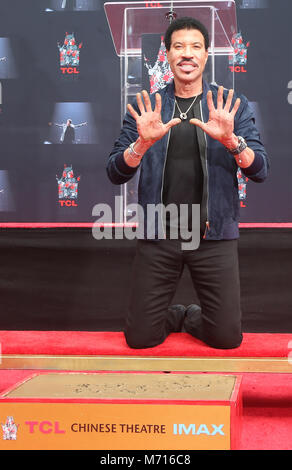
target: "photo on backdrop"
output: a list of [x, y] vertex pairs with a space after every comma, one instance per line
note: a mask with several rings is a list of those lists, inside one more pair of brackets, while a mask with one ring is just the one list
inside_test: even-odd
[[46, 133], [47, 137], [42, 143], [47, 144], [97, 144], [99, 140], [98, 137], [98, 132], [90, 103], [78, 103], [73, 102], [69, 103], [56, 103], [54, 109], [52, 120], [48, 122], [48, 125]]

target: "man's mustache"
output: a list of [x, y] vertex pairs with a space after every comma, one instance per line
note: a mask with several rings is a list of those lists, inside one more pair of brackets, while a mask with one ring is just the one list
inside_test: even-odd
[[195, 66], [198, 66], [198, 64], [194, 61], [191, 59], [183, 59], [176, 65], [180, 65], [184, 63], [189, 63]]

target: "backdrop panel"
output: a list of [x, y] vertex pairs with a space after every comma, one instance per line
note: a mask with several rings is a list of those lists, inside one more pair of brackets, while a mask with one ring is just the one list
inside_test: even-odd
[[[120, 61], [116, 54], [104, 10], [103, 0], [64, 2], [57, 0], [12, 0], [1, 3], [0, 28], [0, 115], [0, 223], [44, 223], [93, 222], [92, 209], [96, 203], [107, 203], [113, 207], [115, 196], [120, 194], [120, 187], [113, 186], [107, 178], [105, 169], [108, 155], [120, 129]], [[292, 57], [289, 51], [292, 45], [292, 34], [290, 23], [292, 4], [289, 0], [272, 1], [266, 0], [237, 0], [237, 31], [233, 43], [237, 64], [227, 66], [234, 68], [236, 90], [246, 95], [249, 99], [271, 161], [271, 175], [261, 186], [244, 180], [241, 202], [241, 221], [257, 223], [292, 223], [292, 196], [291, 183], [292, 167], [290, 138], [292, 95]], [[71, 140], [65, 126], [69, 118], [74, 127]], [[65, 167], [71, 167], [71, 177], [61, 177]], [[145, 2], [146, 7], [157, 8], [159, 2]], [[62, 191], [66, 184], [73, 190], [65, 195]], [[154, 50], [153, 59], [158, 54]]]
[[[94, 240], [90, 229], [30, 229], [10, 229], [3, 229], [0, 239], [0, 289], [1, 303], [0, 330], [48, 330], [119, 331], [123, 328], [127, 310], [132, 261], [135, 253], [135, 241], [121, 240]], [[292, 332], [292, 304], [291, 289], [292, 267], [292, 243], [291, 230], [283, 229], [243, 229], [239, 243], [240, 274], [241, 278], [243, 327], [245, 332]], [[198, 301], [187, 269], [185, 268], [176, 293], [173, 302], [187, 305]]]

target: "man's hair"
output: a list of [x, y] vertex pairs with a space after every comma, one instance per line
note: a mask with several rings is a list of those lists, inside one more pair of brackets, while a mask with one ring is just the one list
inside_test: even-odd
[[191, 17], [182, 17], [173, 21], [168, 28], [165, 34], [164, 41], [167, 51], [169, 51], [171, 46], [171, 37], [173, 32], [179, 30], [186, 29], [191, 30], [189, 29], [194, 29], [199, 30], [202, 34], [204, 38], [205, 44], [205, 49], [208, 50], [209, 46], [209, 36], [208, 31], [202, 23], [196, 19]]

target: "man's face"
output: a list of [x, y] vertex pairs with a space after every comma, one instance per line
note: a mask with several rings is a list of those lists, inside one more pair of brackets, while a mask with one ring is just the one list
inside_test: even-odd
[[174, 80], [185, 84], [195, 82], [202, 79], [202, 75], [208, 58], [208, 51], [206, 51], [205, 46], [204, 37], [200, 31], [195, 29], [183, 29], [172, 32], [170, 49], [167, 53], [168, 62], [174, 75]]

